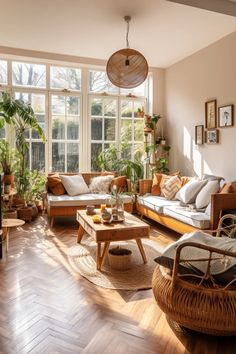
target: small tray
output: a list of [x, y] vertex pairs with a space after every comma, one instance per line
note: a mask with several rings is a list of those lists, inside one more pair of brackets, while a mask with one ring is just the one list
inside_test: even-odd
[[115, 223], [123, 222], [125, 219], [123, 218], [119, 218], [116, 220], [113, 219], [113, 217], [109, 220], [103, 220], [102, 218], [102, 222], [106, 224]]

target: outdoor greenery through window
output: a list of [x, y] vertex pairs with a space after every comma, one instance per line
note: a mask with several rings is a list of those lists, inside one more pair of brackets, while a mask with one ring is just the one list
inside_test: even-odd
[[[112, 145], [118, 148], [121, 158], [134, 159], [141, 159], [143, 155], [143, 134], [144, 120], [138, 116], [138, 109], [147, 108], [148, 102], [148, 80], [138, 87], [131, 90], [119, 89], [110, 82], [104, 70], [70, 65], [58, 65], [41, 62], [5, 59], [0, 59], [0, 77], [1, 91], [9, 91], [15, 98], [23, 100], [32, 106], [38, 121], [46, 136], [46, 145], [41, 141], [35, 132], [29, 131], [26, 137], [29, 148], [27, 159], [28, 168], [49, 172], [63, 172], [94, 171], [101, 170], [98, 161], [98, 154]], [[14, 132], [7, 128], [0, 129], [0, 138], [10, 138], [11, 143], [14, 144]]]

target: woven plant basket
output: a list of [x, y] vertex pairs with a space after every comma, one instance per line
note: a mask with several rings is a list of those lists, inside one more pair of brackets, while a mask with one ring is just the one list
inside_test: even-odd
[[33, 212], [32, 207], [23, 207], [18, 209], [18, 218], [25, 221], [31, 221], [33, 217]]
[[126, 249], [124, 248], [116, 247], [111, 249], [110, 249], [108, 253], [109, 265], [110, 263], [111, 268], [118, 270], [126, 270], [130, 268], [131, 264], [131, 257], [132, 253], [131, 250]]
[[181, 326], [204, 333], [214, 335], [229, 336], [236, 335], [236, 286], [226, 289], [222, 286], [216, 287], [197, 284], [190, 278], [184, 280], [175, 275], [171, 276], [168, 270], [163, 267], [157, 266], [154, 272], [152, 282], [153, 292], [158, 305], [165, 313], [169, 320], [176, 322]]

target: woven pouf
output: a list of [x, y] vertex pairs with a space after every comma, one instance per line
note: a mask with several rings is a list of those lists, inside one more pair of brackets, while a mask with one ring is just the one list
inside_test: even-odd
[[181, 326], [200, 332], [213, 335], [228, 336], [236, 335], [236, 290], [229, 290], [222, 288], [213, 288], [195, 284], [188, 280], [183, 280], [178, 277], [174, 283], [174, 288], [172, 282], [172, 278], [167, 269], [157, 266], [154, 272], [152, 282], [152, 287], [155, 298], [158, 305], [168, 317], [170, 320], [175, 321]]

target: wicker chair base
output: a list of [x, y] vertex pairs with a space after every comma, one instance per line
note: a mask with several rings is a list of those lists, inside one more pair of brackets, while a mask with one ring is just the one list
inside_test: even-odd
[[198, 286], [188, 281], [180, 279], [176, 282], [174, 289], [172, 286], [172, 279], [165, 269], [165, 268], [157, 266], [154, 272], [152, 286], [154, 295], [158, 305], [164, 311], [171, 321], [175, 321], [181, 326], [203, 333], [214, 335], [227, 336], [231, 336], [236, 335], [236, 290], [229, 290], [206, 288], [202, 286]]

